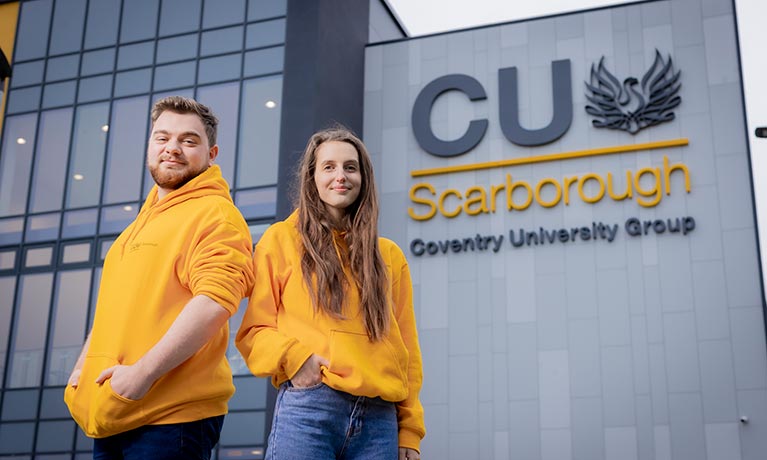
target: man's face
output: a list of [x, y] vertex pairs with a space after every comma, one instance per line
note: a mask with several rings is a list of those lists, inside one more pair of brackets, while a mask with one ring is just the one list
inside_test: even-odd
[[206, 170], [210, 166], [217, 155], [218, 147], [209, 145], [204, 126], [199, 117], [194, 114], [181, 114], [166, 110], [161, 114], [153, 125], [147, 152], [147, 165], [152, 176], [159, 188], [158, 192], [160, 199], [168, 193], [179, 188]]

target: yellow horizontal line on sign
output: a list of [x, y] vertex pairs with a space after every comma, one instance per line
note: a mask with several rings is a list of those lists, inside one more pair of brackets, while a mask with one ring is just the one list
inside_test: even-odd
[[662, 141], [609, 147], [551, 154], [530, 157], [480, 163], [435, 168], [416, 170], [411, 171], [411, 177], [418, 177], [456, 172], [461, 172], [538, 163], [552, 161], [629, 152], [683, 146], [689, 145], [689, 140], [686, 138]]

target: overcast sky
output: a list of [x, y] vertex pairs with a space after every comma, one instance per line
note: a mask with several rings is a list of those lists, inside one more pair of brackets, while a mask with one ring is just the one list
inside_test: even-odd
[[[750, 147], [751, 153], [752, 175], [754, 182], [757, 218], [760, 229], [760, 240], [763, 276], [767, 288], [767, 139], [756, 138], [753, 133], [756, 126], [767, 126], [767, 36], [767, 0], [735, 0], [736, 10]], [[634, 0], [383, 0], [388, 3], [410, 37], [464, 28], [531, 18], [606, 6], [637, 2]]]

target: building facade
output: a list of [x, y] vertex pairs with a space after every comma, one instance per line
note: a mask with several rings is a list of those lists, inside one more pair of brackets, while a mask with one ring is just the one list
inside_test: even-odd
[[[7, 80], [0, 166], [0, 376], [3, 383], [0, 413], [0, 457], [51, 459], [90, 458], [91, 442], [74, 426], [62, 401], [62, 390], [91, 322], [103, 257], [118, 233], [134, 218], [153, 182], [144, 167], [151, 103], [165, 95], [177, 94], [193, 97], [210, 106], [220, 119], [219, 138], [220, 154], [217, 160], [231, 188], [235, 202], [249, 223], [255, 239], [275, 217], [287, 2], [283, 0], [254, 1], [176, 0], [35, 0], [0, 4], [2, 50], [12, 63], [12, 77]], [[237, 389], [217, 452], [218, 458], [260, 458], [264, 446], [267, 382], [251, 377], [234, 347], [229, 353]]]
[[731, 0], [647, 2], [371, 45], [366, 53], [365, 140], [374, 156], [382, 195], [381, 231], [405, 249], [413, 276], [425, 371], [423, 394], [428, 432], [423, 449], [429, 458], [523, 459], [527, 460], [760, 459], [767, 453], [767, 368], [764, 311], [735, 21]]
[[[112, 241], [135, 216], [153, 181], [143, 168], [150, 107], [157, 98], [173, 94], [196, 97], [220, 117], [218, 161], [256, 241], [267, 226], [292, 211], [291, 186], [296, 159], [313, 131], [338, 121], [361, 133], [374, 159], [381, 203], [380, 232], [400, 244], [410, 263], [425, 371], [422, 398], [427, 414], [423, 458], [638, 460], [759, 460], [767, 450], [767, 348], [734, 11], [731, 0], [660, 0], [408, 39], [380, 0], [0, 0], [0, 49], [8, 60], [0, 123], [0, 459], [90, 459], [91, 443], [70, 419], [61, 396], [90, 324], [103, 260]], [[237, 389], [214, 458], [262, 459], [275, 392], [267, 381], [250, 376], [234, 346], [229, 354]], [[230, 322], [234, 333], [246, 304]]]

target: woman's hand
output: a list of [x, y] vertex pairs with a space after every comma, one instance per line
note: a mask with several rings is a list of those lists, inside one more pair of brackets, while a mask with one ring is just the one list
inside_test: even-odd
[[315, 385], [321, 382], [322, 378], [321, 370], [321, 366], [329, 367], [330, 362], [326, 359], [313, 353], [304, 363], [291, 380], [292, 385], [297, 388], [303, 388]]
[[420, 460], [420, 453], [413, 449], [399, 447], [399, 460]]

